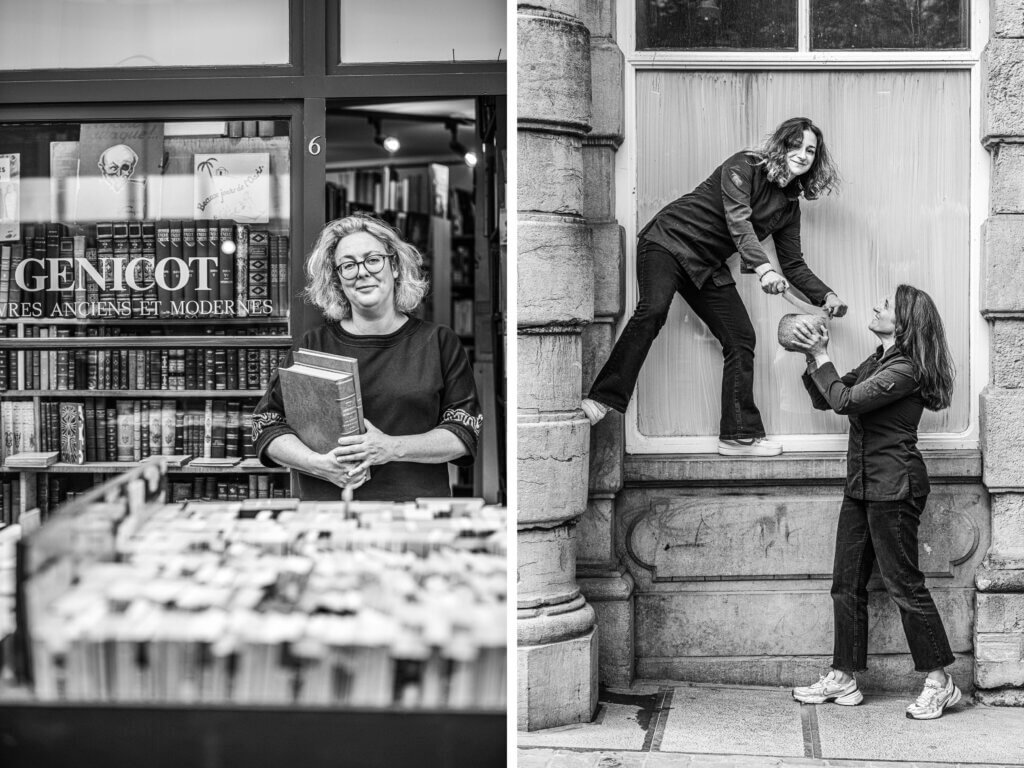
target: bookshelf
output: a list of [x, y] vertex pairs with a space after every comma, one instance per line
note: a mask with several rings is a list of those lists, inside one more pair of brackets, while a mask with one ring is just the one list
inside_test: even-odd
[[[288, 473], [259, 466], [249, 438], [252, 410], [292, 342], [292, 253], [290, 168], [292, 164], [289, 121], [278, 120], [172, 121], [156, 119], [0, 125], [0, 141], [13, 176], [17, 216], [4, 229], [0, 252], [0, 522], [10, 524], [37, 507], [42, 514], [111, 476], [156, 455], [172, 459], [174, 500], [283, 496], [289, 493]], [[7, 458], [34, 451], [57, 452], [60, 461], [41, 467], [11, 466]]]

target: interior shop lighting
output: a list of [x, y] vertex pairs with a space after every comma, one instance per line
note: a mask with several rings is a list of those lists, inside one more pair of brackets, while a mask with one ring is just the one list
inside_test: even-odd
[[454, 152], [462, 158], [464, 163], [471, 168], [476, 166], [478, 161], [477, 154], [473, 151], [466, 148], [463, 144], [458, 141], [458, 124], [453, 121], [448, 123], [447, 127], [451, 133], [451, 139], [449, 146]]
[[720, 22], [721, 18], [720, 0], [700, 0], [697, 7], [697, 15], [699, 20], [705, 23], [711, 23]]
[[382, 147], [388, 154], [393, 154], [399, 150], [401, 145], [399, 139], [393, 135], [385, 135], [382, 131], [381, 122], [380, 118], [372, 117], [368, 120], [375, 130], [374, 143]]

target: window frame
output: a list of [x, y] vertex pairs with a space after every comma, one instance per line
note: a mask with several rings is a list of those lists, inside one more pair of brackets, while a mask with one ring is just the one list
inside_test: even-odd
[[[963, 432], [921, 434], [918, 445], [923, 450], [975, 450], [980, 445], [979, 398], [988, 378], [990, 329], [979, 308], [982, 276], [982, 225], [988, 215], [991, 158], [982, 143], [982, 108], [983, 102], [982, 53], [989, 34], [989, 4], [976, 0], [971, 5], [970, 50], [926, 51], [810, 51], [810, 0], [798, 0], [798, 51], [636, 51], [636, 0], [617, 0], [617, 39], [624, 55], [624, 140], [617, 153], [615, 183], [615, 215], [625, 232], [625, 278], [624, 313], [616, 323], [616, 338], [637, 306], [636, 269], [638, 147], [637, 142], [636, 79], [640, 70], [687, 71], [846, 71], [869, 70], [968, 70], [970, 77], [970, 179], [969, 232], [970, 282], [968, 304], [970, 322], [968, 370], [959, 370], [958, 381], [968, 386], [968, 426]], [[690, 436], [652, 437], [639, 432], [636, 397], [631, 398], [624, 420], [627, 454], [716, 453], [717, 436]], [[787, 452], [845, 451], [848, 439], [846, 433], [826, 435], [816, 434], [772, 435], [784, 444]]]

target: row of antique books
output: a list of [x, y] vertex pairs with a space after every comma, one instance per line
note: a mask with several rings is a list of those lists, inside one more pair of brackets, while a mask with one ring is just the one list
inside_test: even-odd
[[[274, 475], [266, 473], [252, 472], [244, 475], [209, 474], [170, 480], [168, 484], [169, 501], [179, 503], [193, 500], [214, 501], [239, 501], [245, 499], [280, 499], [289, 496], [289, 480], [287, 475]], [[71, 475], [39, 473], [31, 482], [35, 483], [35, 507], [39, 509], [43, 520], [47, 519], [52, 510], [95, 485], [93, 475]], [[2, 474], [0, 478], [0, 527], [19, 523], [21, 508], [21, 484], [18, 477], [12, 474]]]
[[240, 501], [246, 499], [279, 499], [288, 497], [290, 492], [288, 475], [251, 472], [245, 475], [197, 475], [191, 478], [169, 480], [168, 485], [169, 501], [174, 502], [185, 502], [193, 500], [212, 501]]
[[[287, 351], [265, 347], [228, 348], [218, 345], [217, 338], [226, 334], [221, 330], [210, 334], [209, 345], [201, 349], [160, 346], [133, 348], [127, 345], [121, 349], [90, 348], [87, 339], [128, 336], [116, 327], [88, 328], [59, 326], [26, 326], [21, 329], [22, 338], [71, 338], [67, 348], [47, 349], [0, 350], [0, 390], [85, 390], [151, 389], [170, 390], [265, 390], [273, 371], [284, 359]], [[232, 330], [232, 335], [262, 337], [286, 334], [286, 328], [266, 326], [260, 328]], [[0, 339], [17, 337], [19, 328], [0, 324]], [[148, 334], [144, 337], [159, 345], [159, 335]]]
[[172, 702], [470, 709], [502, 709], [506, 698], [506, 584], [503, 515], [486, 514], [480, 519], [403, 514], [412, 505], [378, 504], [352, 516], [352, 505], [271, 500], [264, 510], [247, 502], [165, 505], [131, 532], [113, 536], [117, 559], [89, 563], [79, 550], [75, 581], [55, 589], [51, 579], [37, 588], [33, 581], [48, 574], [29, 575], [24, 586], [27, 599], [35, 603], [29, 637], [35, 695], [42, 701]]
[[[61, 504], [72, 499], [92, 483], [92, 478], [66, 475], [50, 475], [41, 473], [27, 481], [34, 484], [35, 508], [39, 509], [43, 520], [47, 519], [51, 511]], [[19, 523], [21, 506], [21, 484], [17, 476], [5, 475], [0, 478], [0, 522], [4, 525], [13, 525]]]
[[223, 459], [255, 457], [251, 437], [252, 405], [229, 399], [145, 399], [85, 398], [81, 400], [42, 401], [37, 405], [31, 400], [4, 400], [0, 405], [0, 461], [24, 452], [59, 451], [60, 461], [75, 464], [90, 462], [137, 462], [153, 456], [189, 456], [207, 459]]
[[219, 390], [242, 390], [265, 391], [273, 372], [284, 359], [286, 351], [267, 348], [208, 348], [203, 349], [187, 348], [108, 349], [10, 350], [0, 353], [0, 389], [27, 391], [108, 390], [214, 391]]
[[0, 244], [0, 318], [91, 318], [286, 317], [288, 313], [289, 236], [230, 221], [163, 220], [107, 222], [71, 227], [61, 223], [23, 224], [19, 242]]

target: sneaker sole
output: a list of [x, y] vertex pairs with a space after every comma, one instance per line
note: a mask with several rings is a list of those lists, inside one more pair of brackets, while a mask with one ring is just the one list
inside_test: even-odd
[[831, 702], [841, 706], [855, 706], [861, 704], [864, 698], [862, 693], [857, 689], [852, 692], [838, 696], [832, 696], [820, 695], [800, 696], [794, 692], [792, 697], [799, 702], [809, 704], [821, 704]]
[[908, 711], [906, 713], [907, 719], [924, 720], [931, 720], [940, 718], [944, 713], [945, 709], [953, 706], [960, 701], [962, 697], [960, 689], [954, 686], [954, 692], [948, 701], [936, 712], [932, 714], [919, 715], [915, 715]]

